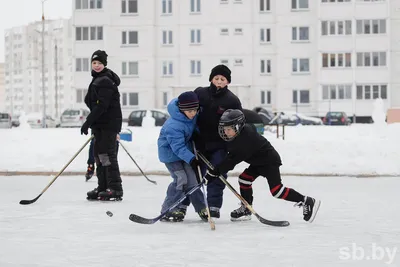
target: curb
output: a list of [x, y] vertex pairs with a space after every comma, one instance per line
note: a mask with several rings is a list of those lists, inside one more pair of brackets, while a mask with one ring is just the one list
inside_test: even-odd
[[[306, 173], [281, 173], [282, 176], [307, 177], [345, 177], [364, 178], [368, 178], [391, 177], [395, 177], [400, 178], [400, 175], [388, 174], [344, 174], [338, 173], [334, 174], [324, 173], [314, 173], [310, 174]], [[0, 176], [48, 176], [53, 175], [53, 176], [58, 174], [58, 172], [50, 171], [0, 171]], [[71, 171], [67, 172], [66, 171], [61, 174], [64, 176], [77, 176], [81, 175], [84, 176], [86, 172]], [[151, 175], [170, 176], [169, 172], [163, 171], [150, 171], [146, 173], [145, 171], [146, 175]], [[140, 176], [143, 175], [139, 172], [121, 172], [121, 176]], [[241, 174], [238, 172], [229, 172], [230, 176], [238, 176]]]

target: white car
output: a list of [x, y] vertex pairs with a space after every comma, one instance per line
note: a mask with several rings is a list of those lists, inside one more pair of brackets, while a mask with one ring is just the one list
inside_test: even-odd
[[63, 127], [81, 127], [86, 120], [87, 116], [91, 113], [87, 110], [83, 109], [66, 109], [62, 114], [60, 118], [60, 122], [61, 122], [60, 126]]
[[[28, 115], [27, 116], [27, 122], [30, 126], [32, 128], [42, 128], [43, 122], [42, 123], [43, 115], [39, 113], [32, 113]], [[59, 122], [52, 118], [51, 116], [47, 115], [46, 116], [45, 120], [46, 124], [46, 128], [56, 128], [60, 126]]]

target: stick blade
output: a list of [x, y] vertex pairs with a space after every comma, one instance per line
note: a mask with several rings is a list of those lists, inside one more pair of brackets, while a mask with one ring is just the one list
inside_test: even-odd
[[276, 221], [268, 220], [264, 218], [257, 214], [255, 214], [258, 220], [262, 223], [266, 225], [278, 227], [285, 227], [290, 226], [290, 223], [287, 221]]
[[34, 199], [30, 200], [21, 200], [19, 203], [19, 204], [24, 205], [28, 205], [33, 203], [37, 201], [37, 199], [42, 195], [40, 195]]
[[148, 219], [135, 214], [130, 214], [129, 216], [129, 220], [130, 220], [137, 223], [144, 224], [154, 224], [157, 220], [152, 219]]

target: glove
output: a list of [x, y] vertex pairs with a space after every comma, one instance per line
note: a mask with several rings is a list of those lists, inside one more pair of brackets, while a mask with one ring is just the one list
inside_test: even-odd
[[83, 134], [87, 135], [88, 133], [89, 126], [86, 120], [85, 123], [82, 125], [81, 130], [81, 135]]
[[200, 165], [200, 163], [198, 159], [195, 158], [197, 157], [192, 157], [194, 158], [190, 161], [190, 165], [192, 168], [196, 173], [198, 172], [198, 168]]
[[207, 184], [213, 181], [219, 177], [220, 174], [217, 169], [216, 171], [214, 168], [214, 170], [208, 169], [205, 176], [204, 175], [205, 184]]

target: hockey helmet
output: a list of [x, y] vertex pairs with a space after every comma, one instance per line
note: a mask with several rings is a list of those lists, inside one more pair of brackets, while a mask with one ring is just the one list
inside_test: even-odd
[[[237, 109], [227, 109], [222, 115], [219, 122], [218, 129], [219, 134], [222, 139], [226, 141], [232, 141], [241, 131], [245, 124], [245, 117], [242, 111]], [[223, 129], [227, 127], [231, 127], [235, 132], [235, 136], [229, 136], [225, 133], [225, 129]]]

